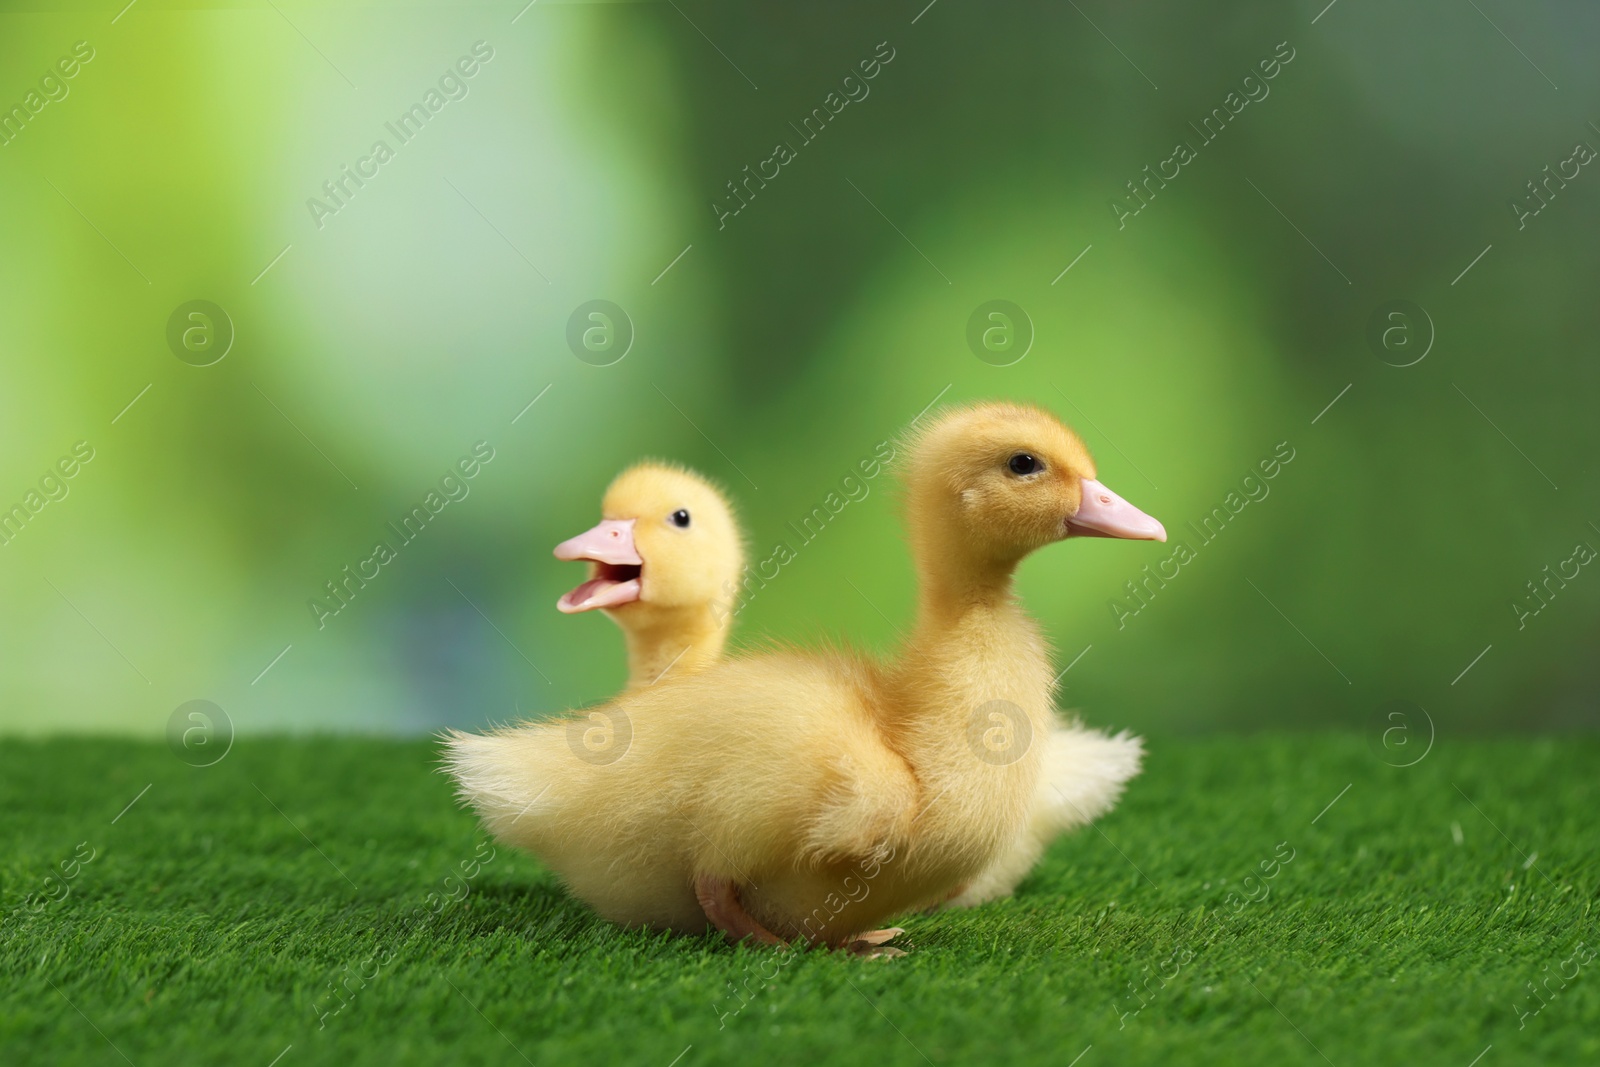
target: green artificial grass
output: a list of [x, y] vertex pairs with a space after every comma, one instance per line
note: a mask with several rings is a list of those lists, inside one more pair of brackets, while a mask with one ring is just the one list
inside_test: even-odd
[[1354, 735], [1153, 741], [1147, 769], [1112, 816], [1058, 843], [1014, 898], [972, 910], [906, 918], [910, 956], [892, 961], [728, 948], [715, 939], [621, 931], [593, 918], [527, 856], [489, 848], [471, 816], [456, 807], [431, 743], [342, 738], [243, 740], [215, 767], [189, 768], [163, 745], [82, 739], [1, 742], [0, 752], [0, 1063], [11, 1064], [595, 1064], [985, 1064], [1468, 1064], [1600, 1063], [1600, 938], [1597, 922], [1596, 740], [1442, 742], [1415, 767], [1392, 769]]

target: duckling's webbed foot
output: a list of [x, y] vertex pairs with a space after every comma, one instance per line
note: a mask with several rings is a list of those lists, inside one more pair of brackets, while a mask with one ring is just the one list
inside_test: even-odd
[[862, 932], [853, 936], [844, 947], [851, 953], [866, 958], [890, 958], [908, 955], [905, 951], [885, 943], [906, 932], [902, 928], [895, 927], [879, 930]]
[[708, 920], [733, 944], [748, 940], [755, 944], [786, 947], [787, 943], [757, 922], [744, 908], [738, 896], [737, 889], [730, 878], [702, 875], [696, 878], [695, 889], [697, 899]]

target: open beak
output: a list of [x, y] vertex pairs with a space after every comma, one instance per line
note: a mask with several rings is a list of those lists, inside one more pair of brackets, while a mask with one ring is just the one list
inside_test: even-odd
[[1158, 520], [1141, 511], [1096, 480], [1085, 478], [1082, 482], [1081, 502], [1078, 511], [1066, 520], [1066, 536], [1093, 536], [1166, 542], [1167, 536], [1164, 527]]
[[591, 577], [558, 600], [557, 607], [563, 613], [577, 613], [602, 608], [613, 607], [640, 600], [642, 588], [642, 560], [635, 547], [633, 535], [635, 520], [604, 520], [593, 528], [556, 546], [554, 556], [562, 560], [583, 560], [591, 563]]

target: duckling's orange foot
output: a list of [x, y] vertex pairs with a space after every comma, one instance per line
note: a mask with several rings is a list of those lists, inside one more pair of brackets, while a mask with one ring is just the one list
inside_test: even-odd
[[903, 928], [894, 927], [880, 930], [864, 932], [854, 935], [845, 947], [852, 954], [866, 958], [892, 958], [908, 955], [904, 950], [885, 944], [905, 932]]
[[725, 937], [731, 945], [747, 940], [754, 944], [787, 947], [787, 943], [757, 922], [744, 908], [738, 896], [737, 889], [731, 879], [704, 875], [696, 877], [695, 890], [697, 899], [707, 918]]

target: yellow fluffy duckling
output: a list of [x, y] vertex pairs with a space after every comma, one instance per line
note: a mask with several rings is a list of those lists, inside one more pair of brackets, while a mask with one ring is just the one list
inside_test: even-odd
[[[628, 690], [653, 685], [668, 669], [689, 674], [719, 660], [731, 627], [733, 608], [728, 590], [737, 588], [743, 564], [742, 533], [727, 497], [701, 474], [680, 467], [646, 460], [615, 477], [602, 498], [602, 523], [554, 548], [557, 559], [588, 561], [591, 577], [557, 602], [565, 614], [600, 609], [623, 630], [629, 653]], [[948, 904], [952, 907], [970, 907], [1010, 894], [1055, 838], [1104, 814], [1117, 802], [1126, 782], [1139, 771], [1142, 753], [1140, 740], [1125, 733], [1110, 737], [1076, 723], [1053, 723], [1045, 742], [1044, 764], [1031, 813], [1016, 841]]]
[[608, 719], [618, 749], [601, 757], [573, 740], [581, 720], [533, 723], [487, 735], [451, 734], [445, 756], [461, 792], [499, 840], [535, 852], [579, 898], [612, 921], [694, 933], [714, 925], [731, 941], [874, 946], [900, 931], [873, 929], [889, 917], [943, 901], [991, 866], [1023, 831], [1036, 795], [1052, 716], [1052, 669], [1045, 641], [1012, 594], [1013, 570], [1034, 549], [1077, 535], [1166, 540], [1162, 526], [1096, 481], [1093, 460], [1078, 437], [1041, 408], [992, 403], [958, 409], [931, 421], [909, 447], [907, 517], [919, 584], [918, 624], [897, 657], [884, 661], [844, 651], [784, 651], [737, 657], [654, 685], [587, 713]]
[[629, 691], [651, 685], [670, 670], [687, 675], [719, 660], [732, 622], [734, 606], [725, 591], [736, 589], [744, 563], [741, 532], [723, 493], [695, 472], [651, 460], [626, 469], [613, 480], [602, 499], [602, 520], [597, 526], [555, 547], [557, 559], [589, 561], [590, 578], [559, 599], [557, 608], [567, 614], [600, 609], [622, 629], [628, 648]]

